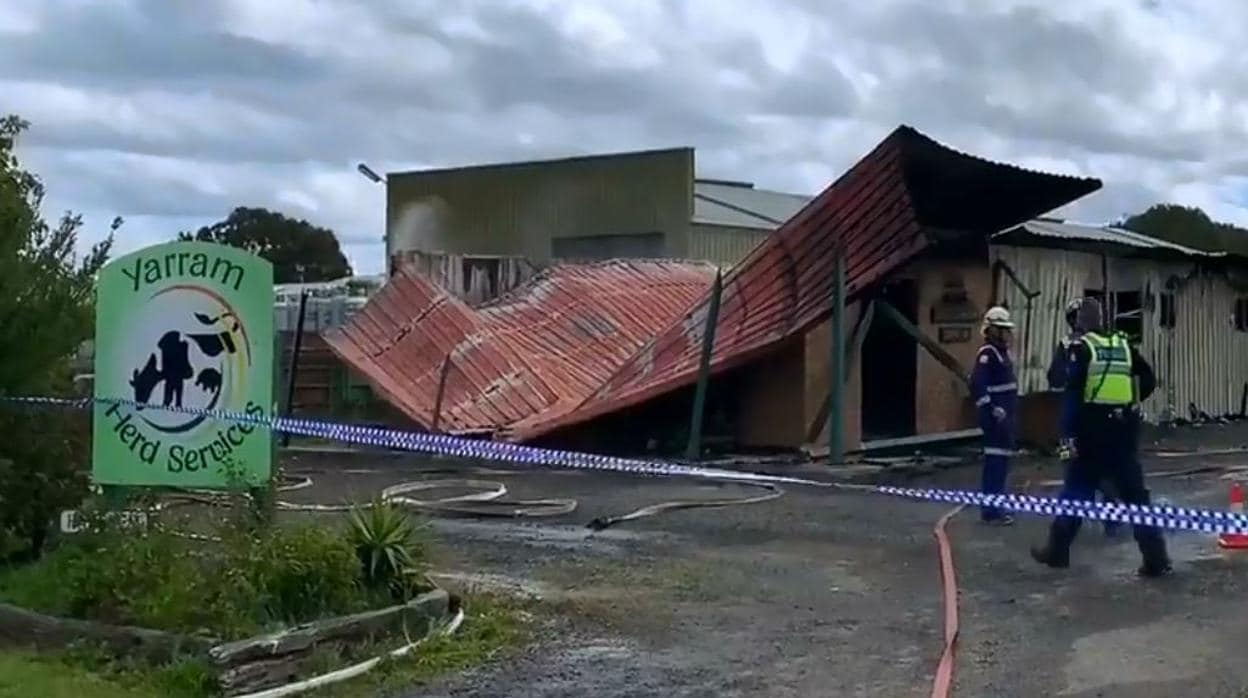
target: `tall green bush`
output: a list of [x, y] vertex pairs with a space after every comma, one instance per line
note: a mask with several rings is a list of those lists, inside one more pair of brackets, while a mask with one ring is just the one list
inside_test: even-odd
[[[66, 212], [55, 226], [47, 223], [40, 214], [45, 192], [41, 179], [22, 168], [14, 153], [15, 143], [28, 124], [16, 116], [0, 117], [0, 395], [69, 392], [68, 362], [78, 345], [92, 334], [94, 278], [108, 256], [113, 240], [112, 232], [80, 258], [76, 250], [82, 217]], [[85, 493], [88, 432], [82, 414], [14, 409], [0, 404], [0, 463], [0, 525], [10, 542], [16, 541], [18, 557], [39, 557], [48, 532], [59, 509], [76, 504]], [[122, 223], [116, 218], [112, 231]]]

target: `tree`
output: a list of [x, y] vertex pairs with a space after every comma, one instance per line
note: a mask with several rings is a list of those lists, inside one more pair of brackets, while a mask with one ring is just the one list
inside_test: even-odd
[[1183, 206], [1175, 204], [1156, 204], [1145, 211], [1119, 221], [1116, 226], [1168, 241], [1204, 251], [1225, 251], [1248, 256], [1248, 230], [1230, 224], [1213, 221], [1201, 208]]
[[[14, 153], [17, 138], [29, 125], [14, 115], [0, 119], [0, 395], [55, 393], [69, 388], [69, 361], [76, 348], [93, 333], [94, 279], [108, 257], [120, 218], [114, 220], [109, 235], [79, 260], [76, 252], [77, 238], [83, 223], [81, 217], [67, 212], [54, 227], [40, 217], [45, 188], [38, 177], [22, 169]], [[53, 518], [63, 508], [75, 506], [86, 493], [87, 413], [15, 409], [11, 404], [0, 407], [0, 471], [0, 522], [7, 544], [19, 543], [28, 555], [38, 556]]]
[[202, 227], [194, 233], [184, 232], [179, 234], [179, 240], [194, 240], [220, 243], [244, 249], [263, 257], [273, 264], [276, 283], [327, 281], [352, 275], [352, 271], [333, 232], [325, 228], [315, 226], [304, 220], [296, 220], [279, 213], [260, 208], [237, 207], [225, 219], [210, 226]]

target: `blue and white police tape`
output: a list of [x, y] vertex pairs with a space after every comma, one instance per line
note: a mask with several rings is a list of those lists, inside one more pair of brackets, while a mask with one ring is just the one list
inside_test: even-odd
[[1229, 512], [1169, 506], [1141, 505], [1050, 498], [1016, 494], [986, 494], [978, 492], [879, 486], [874, 489], [882, 494], [913, 499], [992, 507], [1018, 512], [1052, 516], [1064, 516], [1151, 526], [1167, 529], [1215, 534], [1226, 533], [1248, 533], [1248, 516]]
[[830, 484], [805, 479], [640, 460], [443, 435], [294, 418], [259, 415], [237, 412], [149, 404], [121, 398], [92, 398], [70, 399], [46, 397], [7, 397], [0, 397], [0, 402], [85, 409], [94, 404], [181, 413], [269, 428], [275, 432], [315, 437], [355, 444], [400, 449], [431, 454], [498, 461], [524, 465], [546, 465], [579, 469], [602, 470], [648, 476], [684, 476], [758, 482], [800, 484], [826, 487]]
[[[528, 466], [556, 466], [565, 468], [617, 472], [642, 476], [691, 477], [758, 483], [794, 484], [818, 487], [839, 487], [834, 483], [791, 477], [624, 458], [443, 435], [238, 412], [146, 404], [119, 398], [0, 397], [0, 402], [85, 409], [95, 404], [184, 413], [225, 421], [257, 425], [278, 432], [329, 439], [349, 443], [399, 449], [437, 455], [497, 461]], [[1167, 529], [1208, 533], [1248, 533], [1248, 514], [1190, 508], [1059, 499], [1015, 494], [989, 494], [967, 491], [878, 486], [855, 488], [903, 498], [995, 507], [1012, 511], [1052, 516], [1066, 516], [1153, 526]]]

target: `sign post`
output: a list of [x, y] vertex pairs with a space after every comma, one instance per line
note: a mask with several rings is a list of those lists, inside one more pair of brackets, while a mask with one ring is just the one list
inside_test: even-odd
[[272, 435], [266, 428], [158, 408], [165, 407], [236, 412], [258, 417], [271, 417], [273, 406], [273, 272], [269, 262], [240, 249], [204, 242], [177, 242], [150, 247], [112, 261], [101, 270], [98, 282], [95, 373], [94, 391], [97, 398], [130, 400], [150, 407], [105, 403], [96, 404], [93, 427], [93, 481], [104, 486], [163, 486], [216, 488], [259, 486], [269, 480], [272, 463]]

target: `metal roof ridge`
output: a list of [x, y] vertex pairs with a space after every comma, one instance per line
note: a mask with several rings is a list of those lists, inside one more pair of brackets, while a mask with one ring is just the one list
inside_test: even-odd
[[694, 197], [710, 202], [752, 217], [760, 219], [762, 221], [778, 225], [782, 225], [784, 221], [779, 220], [737, 204], [735, 204], [695, 191]]
[[1028, 226], [1054, 226], [1074, 228], [1083, 228], [1100, 231], [1107, 231], [1125, 238], [1148, 244], [1153, 247], [1170, 249], [1195, 257], [1212, 257], [1230, 254], [1224, 250], [1213, 251], [1201, 250], [1182, 243], [1176, 242], [1123, 227], [1107, 224], [1097, 224], [1065, 220], [1059, 221], [1039, 219], [1034, 219], [1022, 223], [995, 234], [993, 237], [1004, 235], [1015, 230], [1022, 229], [1029, 231]]
[[672, 146], [666, 147], [645, 148], [634, 150], [560, 156], [464, 165], [454, 165], [407, 170], [387, 171], [386, 178], [395, 177], [451, 173], [454, 172], [509, 168], [536, 165], [546, 165], [606, 159], [630, 156], [654, 155], [695, 150], [692, 146]]

